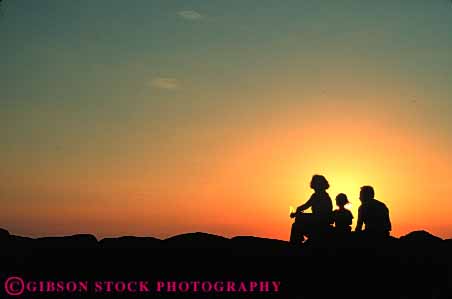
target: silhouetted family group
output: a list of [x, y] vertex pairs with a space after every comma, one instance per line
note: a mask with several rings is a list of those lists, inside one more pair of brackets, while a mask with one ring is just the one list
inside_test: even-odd
[[[353, 216], [351, 212], [345, 207], [349, 202], [346, 194], [341, 193], [336, 196], [336, 204], [339, 209], [333, 210], [332, 200], [326, 191], [329, 187], [329, 184], [325, 177], [320, 175], [313, 175], [310, 185], [314, 192], [306, 203], [298, 207], [294, 213], [291, 213], [290, 217], [295, 219], [291, 230], [290, 243], [297, 244], [303, 242], [305, 238], [322, 237], [330, 234], [334, 232], [338, 235], [345, 235], [351, 233], [351, 228]], [[373, 237], [385, 237], [389, 236], [391, 229], [391, 224], [389, 216], [389, 211], [385, 204], [379, 201], [374, 198], [375, 193], [373, 187], [369, 186], [361, 186], [360, 197], [361, 205], [358, 211], [358, 219], [355, 231], [364, 233]], [[302, 213], [309, 208], [312, 208], [312, 213]]]

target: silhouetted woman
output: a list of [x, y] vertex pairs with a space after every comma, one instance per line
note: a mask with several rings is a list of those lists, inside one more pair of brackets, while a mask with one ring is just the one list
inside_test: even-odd
[[[332, 219], [332, 212], [333, 208], [332, 201], [329, 195], [326, 191], [329, 187], [329, 184], [325, 177], [321, 175], [313, 175], [310, 185], [314, 192], [306, 203], [298, 207], [295, 213], [290, 214], [291, 218], [295, 217], [295, 221], [292, 226], [290, 239], [290, 243], [297, 244], [304, 241], [305, 236], [311, 237], [312, 235], [321, 234], [327, 231], [330, 226]], [[307, 208], [312, 208], [312, 214], [303, 213]]]

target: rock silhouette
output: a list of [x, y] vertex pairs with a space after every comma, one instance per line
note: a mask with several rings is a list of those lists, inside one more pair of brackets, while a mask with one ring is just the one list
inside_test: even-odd
[[[286, 241], [248, 236], [238, 236], [230, 238], [200, 232], [183, 234], [164, 239], [130, 236], [97, 240], [94, 236], [85, 234], [62, 237], [31, 238], [12, 235], [6, 230], [0, 230], [0, 274], [3, 278], [12, 273], [24, 273], [44, 279], [51, 277], [82, 277], [87, 280], [113, 276], [123, 280], [145, 278], [149, 280], [166, 279], [180, 280], [195, 279], [222, 279], [226, 278], [239, 280], [276, 279], [281, 281], [281, 293], [253, 297], [272, 298], [444, 298], [452, 298], [452, 240], [443, 240], [424, 231], [415, 231], [399, 238], [390, 237], [384, 240], [369, 240], [367, 235], [352, 233], [346, 238], [332, 238], [324, 242], [308, 241], [301, 245], [293, 245]], [[194, 293], [170, 296], [162, 295], [158, 298], [207, 298]], [[234, 294], [234, 298], [250, 298], [247, 296]], [[218, 294], [215, 298], [232, 298]], [[63, 294], [58, 298], [70, 298]]]
[[60, 237], [45, 237], [39, 238], [35, 240], [36, 247], [45, 248], [73, 248], [71, 249], [80, 248], [95, 248], [99, 245], [95, 236], [88, 234], [78, 234], [76, 235]]
[[189, 233], [178, 235], [168, 238], [163, 241], [166, 246], [172, 248], [225, 248], [228, 239], [223, 237], [211, 234], [200, 232], [196, 232], [194, 233]]
[[99, 241], [100, 248], [110, 248], [114, 249], [129, 248], [139, 248], [148, 249], [157, 248], [161, 248], [162, 244], [161, 240], [156, 238], [150, 237], [123, 236], [118, 238], [105, 238]]
[[3, 229], [0, 228], [0, 241], [4, 241], [9, 239], [10, 235], [10, 234], [7, 230]]
[[437, 243], [442, 241], [444, 240], [431, 234], [423, 230], [419, 230], [421, 231], [415, 231], [401, 237], [400, 239], [404, 241], [415, 242], [421, 242], [432, 243], [436, 242]]

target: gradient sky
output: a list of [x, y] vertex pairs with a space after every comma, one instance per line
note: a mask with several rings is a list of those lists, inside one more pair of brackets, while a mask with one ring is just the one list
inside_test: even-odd
[[56, 1], [4, 0], [0, 9], [0, 202], [0, 225], [17, 234], [33, 236], [92, 233], [99, 237], [122, 235], [146, 235], [164, 237], [186, 232], [201, 231], [228, 236], [247, 235], [288, 239], [290, 229], [289, 206], [298, 206], [310, 198], [309, 180], [314, 173], [325, 174], [331, 185], [329, 192], [333, 199], [340, 191], [348, 194], [356, 220], [359, 186], [371, 184], [375, 187], [377, 199], [385, 202], [390, 209], [395, 237], [420, 228], [443, 237], [452, 237], [452, 54], [452, 3], [447, 0], [327, 1], [306, 0], [268, 1], [110, 0]]

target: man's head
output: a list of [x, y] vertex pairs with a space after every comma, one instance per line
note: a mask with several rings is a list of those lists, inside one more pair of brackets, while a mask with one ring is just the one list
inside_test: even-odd
[[374, 199], [374, 194], [375, 196], [374, 190], [372, 186], [362, 186], [361, 189], [360, 194], [360, 198], [361, 202], [365, 202]]

